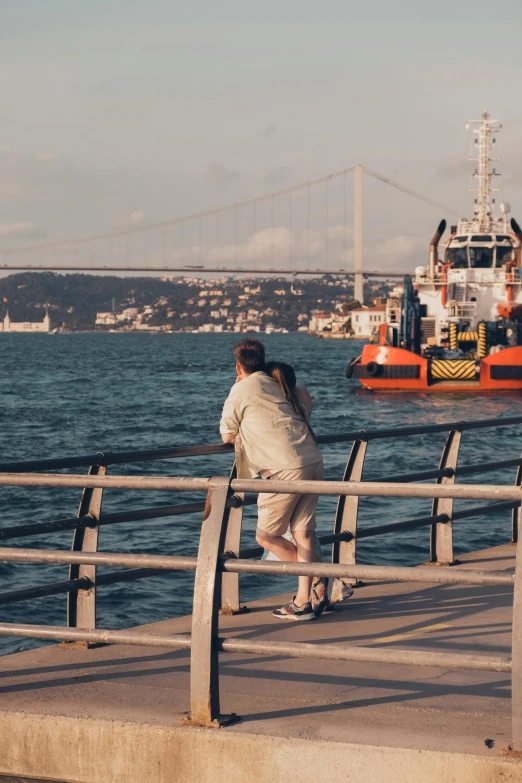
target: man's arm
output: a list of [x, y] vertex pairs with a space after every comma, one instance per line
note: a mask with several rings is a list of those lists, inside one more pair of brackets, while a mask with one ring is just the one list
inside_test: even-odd
[[234, 391], [236, 387], [233, 387], [227, 399], [224, 404], [220, 425], [220, 431], [223, 442], [227, 444], [229, 443], [234, 444], [239, 431], [239, 418], [238, 416]]

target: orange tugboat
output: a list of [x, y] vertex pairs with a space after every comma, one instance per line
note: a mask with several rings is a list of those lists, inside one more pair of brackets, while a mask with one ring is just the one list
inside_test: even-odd
[[348, 365], [346, 377], [358, 379], [367, 389], [383, 391], [405, 390], [439, 392], [522, 389], [522, 230], [516, 221], [510, 218], [510, 205], [500, 204], [501, 215], [495, 217], [491, 183], [497, 172], [489, 165], [498, 158], [490, 157], [496, 135], [502, 126], [485, 112], [480, 120], [469, 124], [474, 126], [477, 167], [474, 174], [478, 181], [473, 220], [462, 219], [453, 227], [441, 259], [437, 248], [447, 225], [443, 219], [431, 241], [428, 266], [418, 266], [413, 277], [407, 276], [402, 285], [395, 288], [387, 299], [385, 323], [380, 326], [378, 343], [364, 346], [363, 353]]

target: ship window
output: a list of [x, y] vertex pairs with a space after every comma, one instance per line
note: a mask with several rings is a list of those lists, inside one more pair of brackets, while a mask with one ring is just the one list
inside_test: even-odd
[[468, 238], [465, 234], [464, 236], [457, 236], [453, 239], [456, 241], [462, 242], [466, 242]]
[[491, 268], [493, 265], [493, 248], [483, 248], [469, 247], [470, 254], [471, 268]]
[[447, 254], [448, 262], [452, 263], [454, 268], [457, 269], [467, 268], [468, 266], [467, 248], [465, 247], [458, 248], [454, 247], [448, 248]]
[[513, 256], [513, 251], [512, 247], [499, 247], [497, 246], [496, 250], [496, 254], [497, 266], [501, 266], [511, 260]]
[[471, 241], [474, 242], [492, 242], [494, 238], [490, 235], [474, 235], [476, 236], [471, 236]]
[[496, 240], [500, 242], [501, 241], [510, 241], [511, 243], [511, 237], [507, 235], [497, 235]]

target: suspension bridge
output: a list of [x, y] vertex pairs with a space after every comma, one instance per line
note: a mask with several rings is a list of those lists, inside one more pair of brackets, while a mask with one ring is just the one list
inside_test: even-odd
[[[306, 275], [330, 274], [354, 277], [354, 296], [363, 301], [363, 277], [402, 277], [406, 273], [363, 269], [363, 179], [366, 175], [433, 207], [444, 214], [459, 217], [458, 213], [444, 205], [361, 165], [357, 165], [311, 181], [228, 205], [155, 223], [65, 240], [0, 249], [0, 271], [113, 272], [193, 275], [203, 273], [221, 274]], [[353, 267], [348, 269], [348, 260], [353, 254]]]

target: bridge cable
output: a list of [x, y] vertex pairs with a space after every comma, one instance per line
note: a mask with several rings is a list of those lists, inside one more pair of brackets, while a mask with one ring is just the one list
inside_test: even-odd
[[8, 248], [0, 251], [0, 255], [16, 254], [35, 251], [89, 243], [94, 241], [125, 236], [131, 234], [155, 230], [179, 224], [183, 227], [184, 223], [200, 218], [212, 216], [218, 216], [235, 208], [240, 208], [278, 197], [291, 192], [296, 192], [317, 184], [340, 177], [355, 170], [355, 166], [297, 185], [286, 188], [279, 191], [234, 203], [229, 205], [195, 213], [190, 215], [171, 219], [144, 226], [139, 226], [119, 231], [110, 232], [51, 243], [46, 243], [36, 246], [26, 246], [19, 248]]
[[377, 173], [372, 171], [365, 167], [362, 167], [364, 171], [376, 179], [381, 181], [415, 198], [455, 216], [455, 217], [460, 218], [461, 214], [446, 206], [419, 193]]

